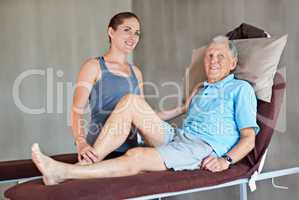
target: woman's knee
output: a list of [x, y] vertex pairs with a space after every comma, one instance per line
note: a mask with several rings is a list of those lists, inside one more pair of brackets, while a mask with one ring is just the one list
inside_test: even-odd
[[139, 95], [137, 95], [135, 94], [130, 93], [125, 95], [121, 98], [121, 100], [119, 101], [123, 102], [127, 102], [132, 100], [137, 99], [141, 96]]
[[137, 100], [135, 99], [137, 99], [139, 95], [132, 94], [128, 94], [124, 96], [119, 100], [118, 105], [119, 106], [123, 106], [121, 107], [125, 106], [129, 106], [133, 105], [132, 102], [135, 101]]
[[130, 111], [134, 112], [136, 110], [136, 106], [137, 106], [141, 103], [141, 99], [140, 95], [132, 94], [128, 94], [124, 96], [119, 100], [118, 105], [117, 104], [118, 109], [125, 109], [126, 111]]

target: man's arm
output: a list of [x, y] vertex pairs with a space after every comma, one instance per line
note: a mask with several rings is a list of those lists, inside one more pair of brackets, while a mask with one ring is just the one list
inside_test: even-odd
[[198, 90], [202, 85], [202, 83], [199, 83], [195, 85], [195, 86], [192, 90], [191, 94], [186, 98], [186, 100], [183, 105], [179, 106], [176, 108], [170, 110], [157, 112], [157, 114], [161, 119], [165, 121], [168, 120], [172, 119], [181, 115], [187, 112], [188, 109], [192, 99], [197, 92]]
[[253, 128], [245, 128], [240, 130], [241, 134], [239, 143], [226, 154], [233, 159], [233, 163], [235, 163], [239, 161], [247, 155], [255, 146], [255, 132]]
[[[231, 158], [234, 164], [243, 158], [254, 148], [255, 144], [255, 136], [256, 136], [255, 132], [253, 128], [245, 128], [240, 130], [240, 141], [225, 155], [227, 155]], [[201, 167], [210, 171], [215, 172], [222, 171], [229, 168], [229, 164], [228, 163], [224, 158], [220, 158], [209, 156], [204, 160]]]
[[169, 110], [165, 111], [157, 112], [157, 114], [160, 118], [161, 119], [164, 121], [172, 119], [181, 115], [185, 113], [187, 111], [184, 108], [184, 106], [177, 106], [179, 107]]

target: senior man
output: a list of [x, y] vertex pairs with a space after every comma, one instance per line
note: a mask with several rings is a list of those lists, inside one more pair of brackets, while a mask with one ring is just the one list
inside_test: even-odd
[[[151, 108], [142, 97], [135, 95], [127, 95], [118, 103], [115, 109], [105, 124], [99, 137], [94, 145], [96, 152], [97, 162], [85, 165], [73, 165], [55, 161], [41, 152], [37, 144], [32, 145], [32, 159], [43, 175], [45, 185], [53, 185], [68, 179], [82, 179], [104, 177], [116, 177], [133, 175], [143, 171], [184, 170], [191, 170], [202, 168], [215, 172], [225, 170], [232, 164], [239, 161], [253, 149], [255, 144], [255, 137], [259, 130], [256, 120], [256, 107], [257, 101], [253, 88], [245, 81], [235, 79], [233, 74], [237, 61], [237, 51], [233, 43], [223, 36], [217, 36], [211, 41], [206, 50], [204, 58], [204, 66], [207, 78], [203, 85], [196, 86], [184, 105], [172, 110], [156, 113]], [[128, 150], [123, 156], [108, 160], [103, 160], [107, 155], [121, 145], [128, 136], [132, 124], [138, 128], [148, 147], [139, 147]], [[188, 112], [181, 128], [174, 128], [164, 121], [182, 114]]]

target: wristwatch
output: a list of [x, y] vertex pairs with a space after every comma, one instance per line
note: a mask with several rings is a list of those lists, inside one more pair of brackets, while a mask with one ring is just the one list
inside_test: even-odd
[[224, 158], [226, 162], [230, 165], [234, 164], [233, 163], [233, 162], [232, 158], [227, 155], [222, 156], [223, 160]]

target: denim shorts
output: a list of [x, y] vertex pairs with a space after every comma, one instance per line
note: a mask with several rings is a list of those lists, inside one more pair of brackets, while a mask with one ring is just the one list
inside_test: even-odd
[[166, 122], [165, 121], [163, 125], [164, 131], [164, 142], [162, 145], [155, 147], [164, 162], [165, 166], [170, 169], [177, 171], [184, 170], [192, 170], [199, 169], [204, 158], [210, 155], [215, 156], [216, 155], [211, 146], [201, 139], [197, 137], [190, 137], [190, 134], [184, 133], [181, 129], [176, 129]]

